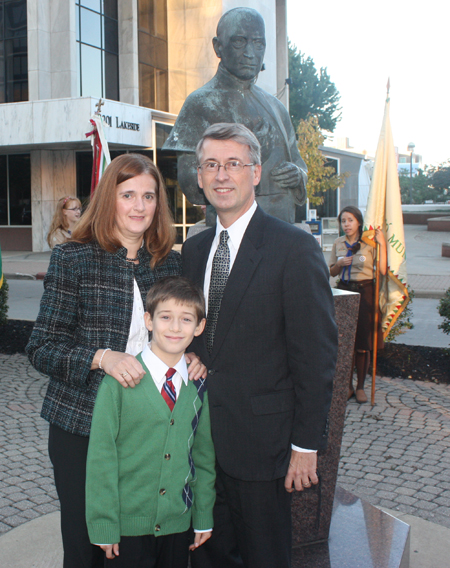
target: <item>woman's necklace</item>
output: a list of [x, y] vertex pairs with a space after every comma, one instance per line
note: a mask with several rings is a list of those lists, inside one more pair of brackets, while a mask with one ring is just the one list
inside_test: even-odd
[[134, 258], [130, 258], [126, 257], [126, 260], [130, 262], [134, 262], [138, 260], [138, 257]]

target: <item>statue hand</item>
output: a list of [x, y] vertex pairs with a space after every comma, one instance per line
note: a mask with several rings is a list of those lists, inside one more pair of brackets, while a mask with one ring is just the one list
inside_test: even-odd
[[301, 173], [299, 168], [296, 164], [288, 162], [283, 162], [271, 171], [271, 176], [276, 183], [282, 188], [287, 190], [290, 189], [294, 189], [300, 186], [302, 182], [302, 178]]

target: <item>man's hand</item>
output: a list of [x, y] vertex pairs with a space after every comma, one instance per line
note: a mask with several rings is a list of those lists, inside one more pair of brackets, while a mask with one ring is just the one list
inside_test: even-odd
[[115, 543], [117, 544], [109, 545], [99, 545], [102, 550], [104, 550], [107, 559], [113, 559], [117, 556], [119, 556], [119, 544]]
[[275, 167], [271, 172], [271, 176], [276, 183], [283, 189], [293, 189], [298, 187], [301, 183], [302, 178], [301, 173], [299, 168], [296, 164], [288, 162], [282, 162], [279, 166]]
[[207, 531], [209, 532], [195, 533], [194, 543], [193, 544], [189, 546], [189, 550], [192, 551], [196, 549], [203, 544], [211, 537], [212, 533], [212, 531]]
[[205, 379], [207, 376], [207, 371], [206, 366], [202, 363], [200, 359], [195, 353], [191, 352], [192, 353], [185, 353], [185, 359], [188, 366], [188, 372], [189, 380], [198, 380], [201, 378]]
[[289, 492], [293, 492], [294, 490], [301, 491], [305, 488], [311, 487], [311, 484], [317, 484], [319, 480], [317, 474], [317, 453], [313, 452], [300, 452], [292, 450], [288, 472], [285, 479], [285, 489]]

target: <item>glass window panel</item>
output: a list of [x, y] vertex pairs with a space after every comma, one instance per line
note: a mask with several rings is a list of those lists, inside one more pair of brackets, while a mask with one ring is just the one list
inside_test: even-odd
[[140, 78], [140, 105], [149, 108], [155, 108], [155, 102], [154, 79], [154, 68], [150, 66], [141, 63], [139, 66]]
[[7, 156], [2, 155], [4, 156], [0, 156], [0, 225], [8, 225], [8, 216], [7, 187]]
[[81, 74], [82, 96], [91, 96], [97, 98], [103, 97], [102, 88], [102, 79], [101, 50], [82, 44], [81, 47]]
[[105, 85], [105, 97], [112, 100], [119, 100], [119, 89], [118, 66], [118, 56], [104, 51]]
[[181, 227], [176, 227], [176, 239], [175, 244], [183, 244], [183, 228]]
[[27, 11], [26, 0], [15, 0], [10, 2], [6, 2], [4, 5], [4, 30], [5, 38], [19, 37], [27, 35]]
[[99, 13], [101, 8], [100, 4], [100, 0], [80, 0], [80, 5], [84, 6], [93, 10], [94, 10]]
[[139, 61], [148, 65], [155, 66], [154, 48], [153, 43], [155, 38], [145, 33], [139, 32], [138, 38], [139, 42], [139, 49], [138, 47], [139, 55]]
[[100, 48], [101, 46], [101, 19], [100, 15], [88, 10], [81, 8], [81, 41]]
[[9, 187], [10, 209], [10, 225], [31, 225], [31, 183], [30, 156], [28, 155], [9, 155]]
[[76, 152], [76, 159], [77, 195], [84, 208], [88, 204], [90, 199], [91, 179], [93, 159], [92, 150], [87, 152]]
[[0, 40], [0, 103], [4, 103], [5, 101], [5, 71], [4, 48], [4, 42]]
[[160, 38], [167, 39], [167, 0], [153, 0], [153, 9], [154, 27], [153, 34]]
[[168, 57], [167, 42], [158, 38], [154, 38], [154, 55], [153, 66], [154, 66], [160, 69], [167, 70], [168, 68]]
[[148, 33], [148, 34], [153, 33], [153, 29], [151, 25], [152, 13], [152, 4], [153, 4], [151, 0], [138, 0], [138, 24], [139, 30], [142, 30]]
[[[159, 151], [162, 147], [169, 136], [173, 128], [173, 125], [161, 123], [155, 123], [156, 142], [156, 146], [158, 150], [158, 162], [160, 154]], [[172, 154], [167, 153], [165, 150], [163, 156], [169, 158], [167, 159], [172, 159]]]
[[103, 0], [103, 11], [104, 15], [117, 20], [118, 19], [118, 15], [117, 0]]
[[104, 48], [108, 51], [113, 53], [118, 54], [118, 22], [109, 18], [104, 18]]
[[4, 6], [2, 2], [0, 0], [0, 40], [4, 39]]
[[79, 7], [76, 7], [75, 11], [76, 17], [76, 41], [80, 41], [80, 11]]
[[168, 111], [168, 75], [167, 71], [156, 70], [155, 75], [156, 104], [155, 108], [162, 111]]
[[77, 67], [78, 81], [78, 93], [80, 97], [82, 93], [81, 78], [80, 56], [80, 51], [81, 47], [80, 43], [77, 43], [76, 48]]

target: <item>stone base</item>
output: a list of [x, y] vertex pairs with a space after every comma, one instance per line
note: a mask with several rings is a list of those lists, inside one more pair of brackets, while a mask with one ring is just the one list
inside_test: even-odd
[[382, 511], [341, 488], [336, 488], [329, 538], [328, 541], [293, 547], [292, 568], [409, 568], [410, 540], [410, 526]]
[[433, 218], [429, 218], [427, 222], [427, 231], [435, 231], [450, 232], [450, 217], [437, 217]]

